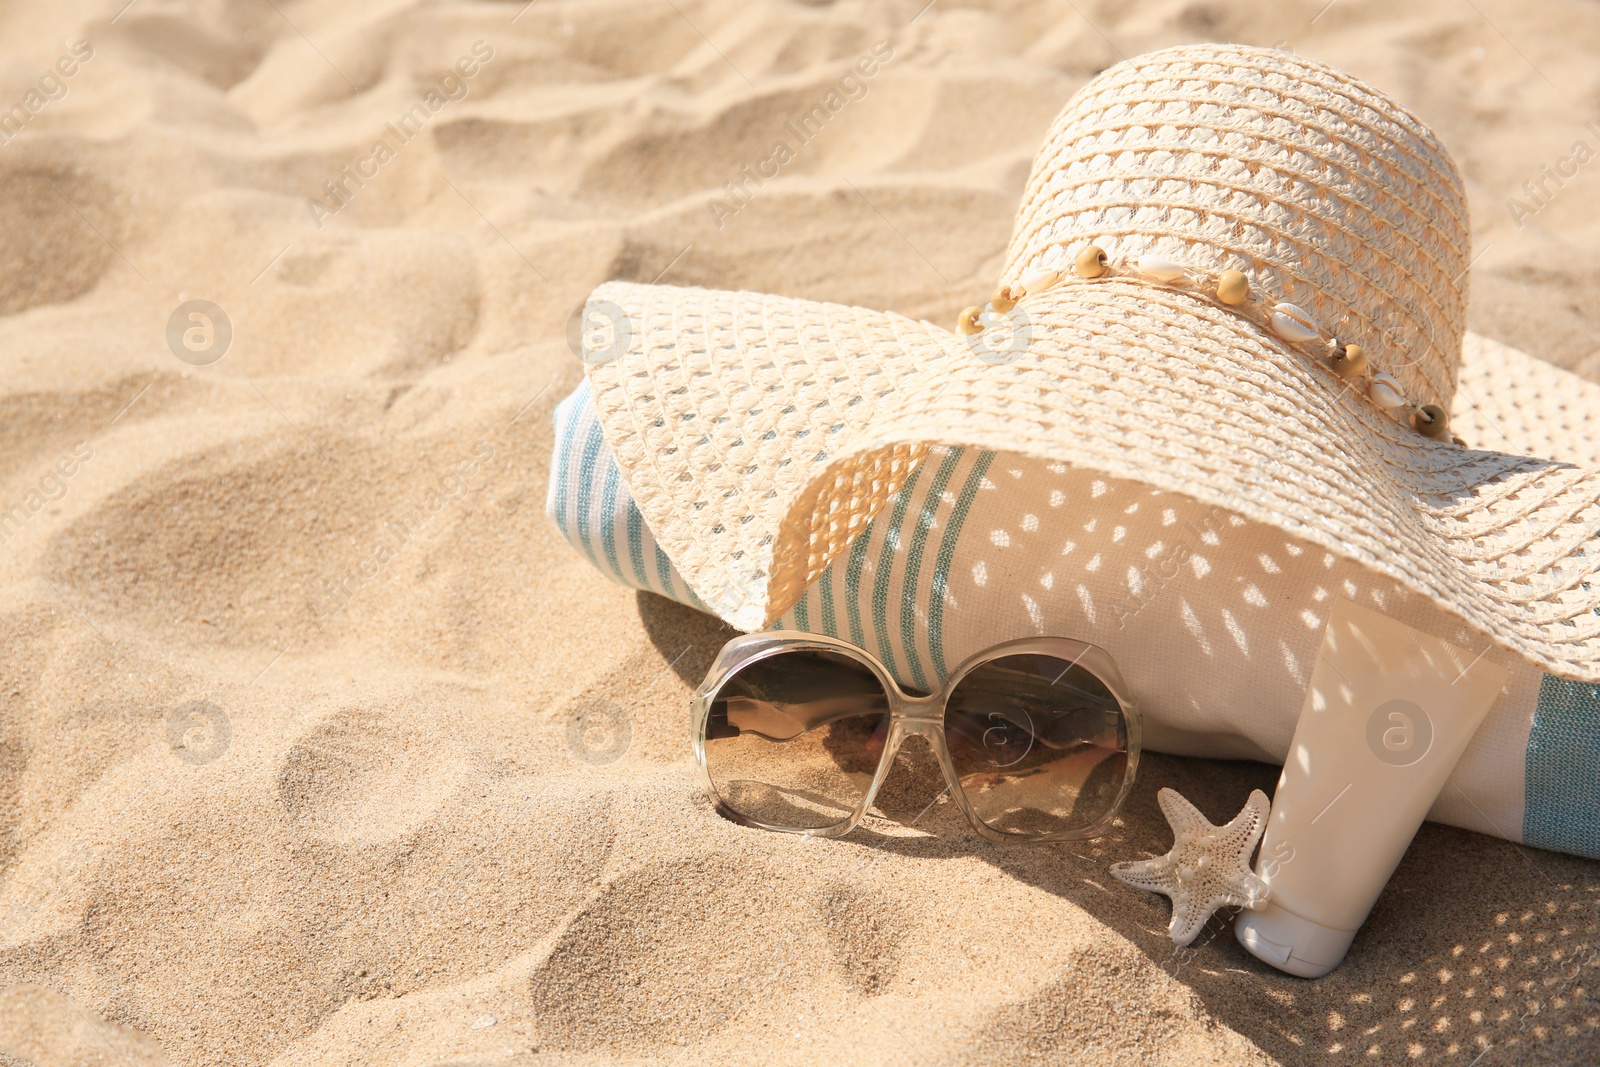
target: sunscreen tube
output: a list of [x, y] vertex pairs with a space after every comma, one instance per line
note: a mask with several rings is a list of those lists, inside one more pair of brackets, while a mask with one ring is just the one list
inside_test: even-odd
[[1256, 869], [1272, 890], [1264, 908], [1243, 913], [1236, 922], [1236, 938], [1255, 956], [1290, 974], [1308, 978], [1325, 975], [1339, 965], [1462, 753], [1508, 678], [1509, 671], [1484, 659], [1481, 652], [1465, 650], [1341, 598], [1334, 602], [1310, 685], [1275, 794]]

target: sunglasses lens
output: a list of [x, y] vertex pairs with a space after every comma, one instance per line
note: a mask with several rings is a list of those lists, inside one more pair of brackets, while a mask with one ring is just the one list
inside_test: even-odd
[[844, 822], [859, 805], [877, 769], [888, 727], [888, 699], [875, 673], [851, 657], [821, 650], [797, 650], [773, 655], [744, 666], [723, 684], [712, 700], [705, 741], [706, 764], [719, 798], [736, 816], [769, 826], [800, 830], [819, 830]]
[[1041, 654], [1019, 654], [984, 663], [963, 677], [953, 691], [946, 711], [946, 738], [963, 790], [980, 820], [997, 831], [1028, 836], [1084, 831], [1112, 812], [1128, 772], [1128, 725], [1117, 699], [1095, 674], [1069, 661]]

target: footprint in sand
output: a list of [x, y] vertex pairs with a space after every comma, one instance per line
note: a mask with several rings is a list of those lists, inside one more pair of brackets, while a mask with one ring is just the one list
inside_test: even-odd
[[8, 315], [34, 307], [73, 300], [94, 288], [116, 253], [97, 229], [116, 241], [117, 223], [110, 206], [115, 198], [100, 181], [73, 171], [25, 168], [0, 170], [0, 315]]
[[247, 38], [228, 34], [219, 27], [209, 27], [197, 20], [174, 13], [145, 12], [125, 9], [125, 16], [114, 20], [123, 40], [145, 53], [155, 63], [172, 65], [224, 91], [239, 83], [255, 69], [262, 57], [262, 47]]
[[421, 727], [386, 709], [359, 707], [339, 711], [291, 746], [278, 771], [276, 789], [280, 806], [298, 827], [325, 841], [349, 845], [361, 845], [395, 840], [423, 826], [458, 791], [466, 771], [462, 761], [445, 758], [429, 741]]
[[579, 1052], [616, 1048], [643, 1050], [694, 1042], [720, 1030], [752, 1008], [762, 1011], [780, 974], [785, 985], [803, 988], [816, 955], [794, 892], [772, 871], [755, 870], [747, 863], [714, 857], [635, 869], [618, 878], [574, 920], [528, 982], [532, 1004], [541, 1021], [541, 1047]]
[[818, 919], [827, 937], [833, 958], [844, 978], [854, 989], [867, 996], [881, 994], [898, 976], [901, 963], [901, 946], [907, 942], [908, 932], [905, 909], [896, 901], [887, 901], [856, 886], [840, 882], [827, 889], [820, 897]]
[[[211, 455], [177, 460], [112, 493], [54, 537], [44, 566], [54, 581], [97, 606], [115, 610], [119, 618], [190, 642], [281, 648], [285, 633], [306, 632], [324, 606], [312, 596], [343, 561], [360, 557], [345, 546], [370, 537], [372, 503], [361, 487], [342, 480], [321, 456], [297, 440], [281, 448], [254, 442], [249, 451], [222, 449]], [[320, 446], [354, 468], [362, 462], [340, 444], [327, 440]], [[227, 514], [226, 523], [214, 522], [219, 511]]]
[[[1201, 1063], [1259, 1064], [1265, 1058], [1239, 1034], [1217, 1022], [1190, 989], [1137, 950], [1125, 944], [1109, 944], [1071, 954], [1061, 961], [1061, 978], [1032, 990], [1027, 997], [995, 1009], [965, 1048], [941, 1062], [952, 1064], [1063, 1062], [1112, 1065], [1125, 1062], [1127, 1048], [1148, 1049], [1148, 1058], [1139, 1061], [1153, 1066]], [[1107, 1031], [1107, 1020], [1115, 1020], [1116, 1036], [1113, 1041]]]
[[171, 1061], [153, 1038], [133, 1028], [112, 1022], [57, 991], [32, 983], [20, 983], [0, 989], [0, 1062], [47, 1065], [115, 1063], [127, 1067], [165, 1067]]

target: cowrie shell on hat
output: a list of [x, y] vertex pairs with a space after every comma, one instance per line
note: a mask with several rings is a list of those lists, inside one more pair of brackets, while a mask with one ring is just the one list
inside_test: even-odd
[[1406, 399], [1397, 379], [1388, 373], [1375, 374], [1368, 386], [1368, 394], [1378, 406], [1389, 412], [1393, 412], [1405, 405]]
[[1137, 259], [1136, 266], [1140, 273], [1157, 280], [1166, 282], [1175, 281], [1184, 277], [1186, 268], [1175, 260], [1160, 255], [1144, 255]]
[[1052, 286], [1060, 278], [1060, 272], [1054, 269], [1042, 268], [1029, 271], [1023, 274], [1020, 280], [1021, 285], [1029, 295], [1037, 295]]
[[1320, 332], [1308, 313], [1296, 305], [1284, 301], [1273, 306], [1270, 318], [1271, 328], [1277, 335], [1292, 342], [1304, 342], [1318, 339]]

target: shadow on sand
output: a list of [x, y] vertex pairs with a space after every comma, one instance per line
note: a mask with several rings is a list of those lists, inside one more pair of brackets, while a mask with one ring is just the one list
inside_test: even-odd
[[[1311, 982], [1282, 974], [1246, 953], [1232, 936], [1232, 915], [1219, 912], [1191, 948], [1175, 949], [1165, 933], [1170, 907], [1164, 898], [1122, 886], [1108, 876], [1110, 862], [1162, 853], [1172, 840], [1155, 798], [1160, 786], [1176, 788], [1218, 824], [1235, 814], [1252, 788], [1274, 791], [1279, 769], [1255, 762], [1206, 760], [1145, 753], [1138, 782], [1113, 832], [1097, 840], [1039, 848], [991, 845], [974, 835], [953, 804], [928, 806], [943, 785], [924, 744], [911, 742], [877, 800], [877, 811], [894, 822], [916, 822], [932, 836], [890, 836], [859, 827], [839, 845], [928, 858], [977, 855], [1006, 873], [1083, 907], [1190, 989], [1211, 1015], [1284, 1063], [1322, 1062], [1506, 1064], [1600, 1062], [1600, 862], [1536, 849], [1434, 823], [1424, 824], [1339, 970]], [[698, 685], [723, 642], [737, 633], [713, 618], [662, 598], [640, 593], [639, 612], [654, 645], [686, 684]], [[1107, 895], [1132, 896], [1107, 907]]]

